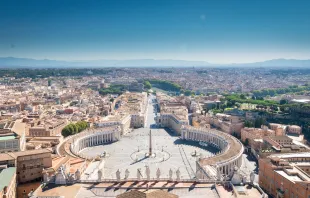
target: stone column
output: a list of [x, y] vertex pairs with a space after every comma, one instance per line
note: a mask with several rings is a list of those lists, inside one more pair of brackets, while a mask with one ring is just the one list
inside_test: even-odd
[[227, 164], [225, 165], [226, 175], [228, 174], [228, 165]]

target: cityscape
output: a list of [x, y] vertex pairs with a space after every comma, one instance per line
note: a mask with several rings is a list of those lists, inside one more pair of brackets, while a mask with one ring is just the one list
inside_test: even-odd
[[290, 0], [276, 1], [269, 3], [257, 0], [251, 2], [239, 0], [235, 2], [226, 0], [222, 3], [209, 1], [163, 0], [144, 2], [138, 0], [126, 1], [40, 1], [35, 0], [27, 2], [0, 2], [0, 23], [3, 27], [0, 31], [0, 198], [196, 198], [310, 198], [310, 40], [310, 4], [306, 2], [302, 5]]

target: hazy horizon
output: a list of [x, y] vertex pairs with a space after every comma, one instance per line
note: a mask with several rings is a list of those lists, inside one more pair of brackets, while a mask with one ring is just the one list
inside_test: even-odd
[[24, 57], [20, 57], [8, 56], [4, 57], [0, 56], [0, 58], [28, 59], [31, 59], [36, 61], [47, 60], [54, 61], [73, 62], [79, 62], [98, 61], [125, 61], [144, 60], [165, 61], [163, 60], [172, 61], [179, 61], [198, 62], [203, 62], [213, 64], [245, 64], [250, 63], [248, 64], [255, 63], [264, 62], [280, 60], [284, 60], [288, 61], [292, 60], [301, 61], [309, 61], [310, 59], [298, 59], [290, 58], [292, 59], [282, 58], [268, 59], [259, 61], [247, 62], [238, 62], [224, 63], [218, 62], [220, 63], [215, 62], [211, 62], [207, 60], [197, 60], [177, 59], [166, 59], [146, 58], [139, 58], [119, 59], [107, 59], [109, 58], [103, 59], [104, 58], [98, 59], [84, 59], [86, 60], [80, 59], [71, 60], [59, 59], [39, 58]]

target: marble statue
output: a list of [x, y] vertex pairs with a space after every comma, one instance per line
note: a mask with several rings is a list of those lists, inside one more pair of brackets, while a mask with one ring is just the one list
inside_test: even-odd
[[176, 171], [177, 181], [181, 180], [180, 179], [180, 173], [181, 173], [179, 169]]
[[242, 182], [245, 183], [247, 182], [247, 178], [244, 174], [242, 177]]
[[78, 168], [75, 173], [75, 178], [76, 180], [80, 180], [81, 174]]
[[254, 183], [255, 175], [253, 171], [250, 173], [250, 180], [252, 184]]
[[238, 185], [242, 183], [243, 181], [243, 176], [239, 170], [240, 169], [236, 168], [235, 169], [231, 178], [231, 183], [235, 185]]
[[159, 180], [161, 173], [159, 168], [158, 168], [156, 173], [157, 179], [158, 180]]
[[170, 167], [169, 174], [169, 180], [173, 180], [172, 179], [173, 172], [171, 168]]
[[222, 179], [221, 172], [218, 166], [217, 165], [216, 171], [217, 169], [217, 180], [221, 181]]
[[150, 170], [149, 166], [146, 166], [146, 171], [145, 171], [147, 179], [148, 180], [150, 180]]
[[120, 179], [120, 170], [118, 169], [116, 173], [116, 177], [119, 182]]
[[46, 172], [44, 172], [43, 176], [43, 180], [46, 184], [49, 180], [48, 173]]
[[130, 173], [128, 169], [126, 169], [125, 174], [125, 179], [128, 179]]
[[98, 179], [96, 180], [101, 181], [102, 175], [103, 175], [101, 170], [98, 170], [98, 171], [97, 175], [98, 173]]

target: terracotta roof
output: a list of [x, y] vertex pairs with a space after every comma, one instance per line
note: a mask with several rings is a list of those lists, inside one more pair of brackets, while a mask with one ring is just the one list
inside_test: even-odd
[[167, 191], [158, 190], [157, 191], [153, 191], [149, 193], [147, 193], [146, 197], [149, 198], [178, 198], [178, 196], [174, 194], [166, 192]]
[[16, 158], [22, 156], [32, 155], [39, 154], [47, 153], [51, 153], [51, 151], [47, 149], [39, 149], [37, 150], [30, 150], [15, 152], [9, 153], [11, 156]]
[[150, 191], [143, 192], [135, 190], [131, 190], [133, 191], [126, 192], [121, 194], [116, 197], [119, 198], [178, 198], [178, 196], [167, 192], [162, 190]]
[[146, 198], [146, 194], [142, 192], [134, 190], [132, 191], [126, 192], [121, 194], [116, 197], [117, 198]]
[[14, 158], [8, 154], [7, 153], [3, 153], [1, 154], [0, 155], [0, 161], [14, 160], [16, 159]]
[[21, 120], [17, 120], [14, 124], [12, 128], [12, 131], [21, 136], [23, 136], [25, 133], [25, 128], [26, 124], [21, 122], [23, 121]]

